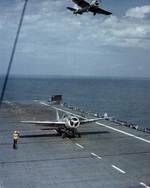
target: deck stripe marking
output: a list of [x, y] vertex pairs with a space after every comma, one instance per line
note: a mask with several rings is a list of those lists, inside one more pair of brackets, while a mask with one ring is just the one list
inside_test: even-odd
[[140, 185], [144, 186], [146, 188], [150, 188], [150, 187], [145, 184], [146, 183], [140, 182]]
[[46, 106], [50, 106], [50, 105], [43, 102], [40, 102], [40, 104], [42, 104]]
[[75, 143], [77, 146], [83, 149], [84, 147], [81, 145], [77, 143]]
[[[143, 141], [147, 143], [150, 143], [150, 140], [145, 139], [138, 136], [136, 136], [130, 133], [128, 133], [124, 131], [122, 131], [118, 129], [112, 127], [98, 122], [96, 122], [96, 124], [107, 128], [118, 132], [129, 136], [137, 139]], [[52, 107], [53, 108], [61, 111], [67, 113], [71, 114], [84, 119], [88, 119], [86, 118], [85, 118], [79, 115], [77, 115], [65, 110], [60, 109], [62, 108]], [[43, 102], [39, 102], [42, 104], [47, 106], [51, 106]]]
[[91, 153], [92, 156], [93, 154], [93, 156], [98, 158], [99, 159], [103, 159], [101, 157], [94, 153]]
[[126, 173], [126, 172], [114, 165], [111, 166], [120, 172], [124, 174]]
[[97, 122], [95, 123], [104, 127], [106, 127], [113, 130], [126, 135], [130, 136], [143, 141], [149, 143], [150, 143], [150, 140], [145, 139], [134, 135], [130, 133], [128, 133], [124, 131], [114, 128], [104, 124]]

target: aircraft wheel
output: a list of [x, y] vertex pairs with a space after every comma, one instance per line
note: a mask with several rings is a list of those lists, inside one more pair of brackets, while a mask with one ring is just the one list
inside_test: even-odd
[[78, 135], [79, 139], [81, 136], [81, 134], [79, 132]]
[[62, 138], [64, 139], [66, 137], [66, 133], [62, 133]]
[[62, 131], [61, 130], [57, 130], [58, 136], [62, 136]]

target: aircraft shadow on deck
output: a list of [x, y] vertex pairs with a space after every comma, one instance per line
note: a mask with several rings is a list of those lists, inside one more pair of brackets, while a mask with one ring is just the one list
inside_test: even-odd
[[60, 135], [54, 134], [35, 134], [37, 135], [33, 134], [29, 134], [31, 135], [21, 135], [20, 138], [24, 138], [37, 137], [55, 137]]
[[106, 134], [110, 132], [108, 131], [85, 131], [87, 132], [83, 131], [85, 132], [80, 132], [81, 135], [91, 135], [94, 134], [92, 135], [99, 134]]
[[[20, 138], [24, 138], [39, 137], [57, 137], [60, 135], [56, 134], [35, 134], [37, 135], [33, 134], [29, 134], [31, 135], [20, 135]], [[107, 134], [110, 132], [108, 131], [85, 131], [87, 132], [83, 131], [85, 132], [80, 132], [81, 136], [84, 135], [90, 135], [103, 134]]]

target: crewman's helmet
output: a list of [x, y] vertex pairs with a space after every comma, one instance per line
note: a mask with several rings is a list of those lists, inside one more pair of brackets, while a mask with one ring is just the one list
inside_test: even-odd
[[14, 133], [17, 133], [17, 131], [14, 131]]

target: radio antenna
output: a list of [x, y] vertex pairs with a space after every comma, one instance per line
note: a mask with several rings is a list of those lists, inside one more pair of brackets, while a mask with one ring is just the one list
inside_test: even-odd
[[24, 3], [23, 8], [22, 10], [20, 19], [16, 35], [13, 46], [10, 58], [8, 65], [7, 71], [5, 77], [4, 76], [4, 81], [0, 97], [0, 110], [1, 108], [4, 97], [7, 84], [9, 76], [13, 61], [16, 49], [17, 44], [19, 37], [23, 21], [27, 5], [28, 1], [29, 0], [25, 0]]

